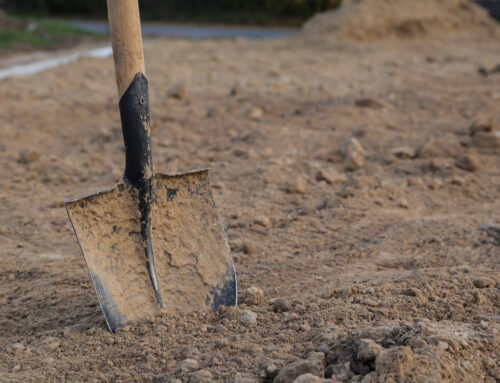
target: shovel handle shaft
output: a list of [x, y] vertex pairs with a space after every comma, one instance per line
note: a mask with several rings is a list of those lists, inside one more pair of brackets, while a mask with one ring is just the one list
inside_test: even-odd
[[111, 35], [117, 85], [119, 100], [131, 83], [137, 73], [141, 73], [145, 74], [145, 69], [143, 49], [139, 8], [138, 0], [107, 0], [108, 14]]

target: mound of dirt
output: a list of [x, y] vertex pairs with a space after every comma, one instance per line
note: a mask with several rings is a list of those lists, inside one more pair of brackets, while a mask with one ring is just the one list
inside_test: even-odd
[[341, 40], [345, 39], [363, 41], [367, 41], [391, 37], [412, 39], [426, 37], [434, 38], [452, 33], [479, 31], [493, 35], [498, 29], [496, 22], [481, 8], [469, 0], [370, 0], [344, 0], [342, 6], [338, 9], [319, 14], [306, 23], [303, 28], [303, 35], [315, 38], [332, 38]]

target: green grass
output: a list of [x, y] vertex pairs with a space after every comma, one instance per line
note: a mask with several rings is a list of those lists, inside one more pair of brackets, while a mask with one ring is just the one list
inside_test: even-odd
[[49, 49], [64, 46], [69, 46], [85, 38], [89, 38], [96, 37], [96, 34], [73, 27], [57, 21], [30, 17], [22, 17], [17, 19], [19, 24], [15, 27], [0, 29], [0, 49], [4, 50], [19, 49]]

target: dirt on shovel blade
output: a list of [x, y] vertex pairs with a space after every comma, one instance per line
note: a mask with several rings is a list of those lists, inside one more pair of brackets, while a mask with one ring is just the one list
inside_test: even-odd
[[141, 320], [152, 319], [161, 312], [172, 313], [190, 312], [206, 310], [223, 304], [227, 306], [235, 305], [236, 281], [234, 267], [216, 206], [213, 199], [208, 179], [208, 170], [175, 176], [155, 175], [153, 179], [152, 226], [152, 239], [156, 270], [164, 308], [160, 309], [155, 297], [146, 265], [140, 228], [140, 214], [138, 206], [138, 192], [121, 181], [114, 188], [67, 204], [67, 208], [107, 322], [111, 330]]

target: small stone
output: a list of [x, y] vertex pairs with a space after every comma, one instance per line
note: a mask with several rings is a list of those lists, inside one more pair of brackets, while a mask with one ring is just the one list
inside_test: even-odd
[[496, 130], [497, 130], [497, 125], [494, 119], [490, 117], [488, 118], [483, 118], [475, 120], [470, 126], [469, 129], [469, 135], [472, 136], [479, 132], [486, 132], [490, 133]]
[[13, 373], [21, 370], [21, 365], [19, 364], [17, 364], [11, 369], [11, 373], [12, 371]]
[[315, 375], [308, 373], [306, 374], [300, 375], [298, 378], [293, 381], [293, 383], [322, 383], [323, 381], [322, 379]]
[[236, 157], [246, 158], [249, 156], [249, 152], [247, 149], [243, 148], [235, 148], [233, 151], [233, 155]]
[[315, 179], [320, 182], [324, 181], [331, 185], [338, 183], [343, 183], [347, 181], [347, 177], [344, 173], [340, 173], [336, 171], [336, 170], [332, 168], [327, 168], [329, 169], [320, 169], [317, 173]]
[[198, 369], [199, 368], [199, 364], [197, 360], [188, 358], [180, 362], [176, 370], [179, 373], [183, 373], [192, 372]]
[[487, 321], [482, 320], [479, 324], [482, 329], [487, 329], [489, 327], [489, 323]]
[[290, 302], [286, 299], [282, 298], [276, 298], [273, 304], [273, 311], [280, 313], [281, 312], [287, 312], [291, 310], [291, 306]]
[[238, 219], [242, 217], [243, 215], [242, 211], [240, 210], [237, 211], [232, 214], [232, 218], [234, 219]]
[[402, 197], [399, 202], [398, 206], [405, 209], [409, 209], [410, 206], [408, 202], [405, 198]]
[[361, 339], [359, 343], [356, 356], [358, 360], [363, 361], [369, 361], [374, 360], [377, 356], [382, 350], [382, 347], [371, 339]]
[[474, 299], [474, 303], [479, 305], [483, 305], [487, 302], [487, 298], [480, 292], [478, 291], [474, 291], [473, 295]]
[[25, 350], [25, 346], [23, 344], [19, 343], [14, 343], [6, 347], [6, 352], [10, 354], [17, 354], [21, 353]]
[[294, 182], [290, 189], [292, 192], [300, 194], [304, 194], [306, 192], [307, 188], [307, 183], [303, 178], [299, 177], [297, 177], [294, 181]]
[[242, 244], [242, 249], [244, 252], [245, 253], [249, 255], [252, 255], [256, 253], [256, 248], [255, 243], [249, 240], [244, 240]]
[[226, 189], [225, 188], [225, 184], [221, 182], [216, 182], [212, 184], [213, 189], [220, 190]]
[[348, 380], [349, 376], [349, 365], [345, 363], [336, 363], [338, 364], [334, 364], [328, 365], [326, 369], [324, 374], [325, 378], [336, 378], [337, 380], [341, 380], [343, 381]]
[[471, 362], [469, 361], [463, 361], [460, 363], [463, 368], [467, 371], [471, 371], [473, 370], [473, 366]]
[[262, 370], [260, 375], [262, 378], [273, 379], [276, 377], [279, 371], [277, 367], [274, 363], [265, 361], [262, 366], [263, 370]]
[[423, 168], [426, 170], [430, 170], [432, 172], [437, 172], [444, 168], [445, 166], [446, 165], [442, 161], [435, 159], [433, 159], [431, 160], [425, 164], [424, 164]]
[[472, 153], [468, 153], [460, 156], [456, 158], [455, 163], [456, 166], [461, 169], [472, 172], [478, 169], [480, 165], [480, 160], [478, 156], [476, 154]]
[[243, 310], [241, 314], [239, 319], [242, 324], [248, 327], [250, 327], [256, 325], [257, 321], [257, 314], [249, 310]]
[[256, 216], [253, 221], [254, 221], [255, 224], [265, 227], [270, 227], [271, 225], [271, 221], [268, 217], [264, 216], [260, 215], [262, 216]]
[[492, 279], [485, 277], [480, 277], [473, 280], [473, 285], [477, 288], [486, 288], [490, 286], [494, 285], [494, 281]]
[[301, 325], [300, 324], [299, 330], [303, 332], [307, 332], [311, 330], [311, 328], [309, 324], [305, 323]]
[[487, 357], [483, 359], [483, 364], [486, 370], [492, 370], [496, 368], [497, 364], [494, 359], [490, 357]]
[[249, 117], [255, 120], [260, 120], [263, 116], [263, 111], [262, 109], [258, 107], [255, 107], [251, 109], [249, 113]]
[[500, 242], [500, 226], [499, 224], [489, 223], [485, 223], [478, 228], [479, 231], [482, 231], [487, 233], [487, 235], [495, 239]]
[[20, 151], [19, 155], [18, 162], [24, 164], [28, 164], [39, 160], [41, 156], [39, 152], [29, 149], [24, 149]]
[[187, 89], [185, 84], [181, 83], [172, 86], [168, 91], [168, 96], [174, 98], [181, 100], [183, 100], [187, 98]]
[[428, 158], [451, 157], [457, 157], [463, 150], [460, 144], [457, 139], [454, 135], [445, 135], [442, 137], [432, 138], [421, 146], [417, 151], [417, 157], [422, 158]]
[[401, 146], [401, 147], [394, 148], [391, 153], [396, 157], [402, 159], [411, 159], [415, 158], [416, 154], [415, 150], [409, 147], [405, 146]]
[[500, 147], [500, 131], [496, 131], [489, 133], [480, 131], [470, 138], [468, 145], [480, 149], [491, 149], [498, 150]]
[[437, 346], [438, 349], [441, 350], [445, 351], [448, 350], [449, 346], [449, 344], [447, 342], [443, 341], [438, 341]]
[[288, 365], [281, 369], [281, 370], [274, 380], [274, 383], [293, 383], [295, 379], [302, 375], [309, 373], [315, 375], [319, 377], [323, 377], [323, 368], [319, 362], [314, 360], [305, 359], [301, 359]]
[[465, 179], [461, 177], [457, 176], [456, 176], [452, 178], [450, 182], [453, 185], [460, 186], [464, 186], [466, 183]]
[[241, 88], [238, 84], [233, 86], [232, 86], [229, 93], [230, 96], [235, 96], [241, 93]]
[[317, 351], [312, 351], [307, 355], [307, 359], [313, 360], [317, 360], [321, 362], [323, 365], [325, 358], [325, 353]]
[[242, 298], [243, 303], [247, 304], [248, 305], [258, 305], [265, 302], [264, 294], [263, 290], [257, 287], [251, 287], [247, 289], [246, 289], [243, 295], [243, 300]]
[[378, 306], [378, 302], [370, 298], [366, 298], [364, 301], [365, 304], [371, 307], [376, 307]]
[[116, 329], [116, 332], [119, 333], [127, 333], [131, 331], [132, 329], [131, 325], [127, 325]]
[[213, 382], [213, 376], [209, 370], [204, 369], [195, 372], [190, 376], [189, 383], [209, 383]]
[[254, 379], [243, 375], [244, 374], [239, 373], [235, 373], [234, 377], [233, 375], [232, 383], [255, 383], [255, 381]]
[[427, 303], [427, 298], [423, 292], [420, 289], [416, 288], [409, 288], [403, 291], [405, 295], [417, 298], [418, 303], [423, 304]]
[[375, 367], [376, 371], [379, 375], [388, 374], [396, 374], [400, 376], [403, 376], [415, 366], [415, 357], [411, 348], [405, 346], [403, 347], [394, 347], [386, 349], [379, 353], [375, 361]]
[[52, 337], [46, 337], [42, 342], [43, 348], [49, 351], [53, 351], [59, 348], [60, 344], [61, 343], [59, 339]]
[[359, 141], [353, 137], [346, 140], [343, 144], [340, 150], [341, 155], [344, 159], [344, 165], [346, 170], [350, 171], [354, 171], [364, 166], [365, 161], [364, 160], [365, 152]]

